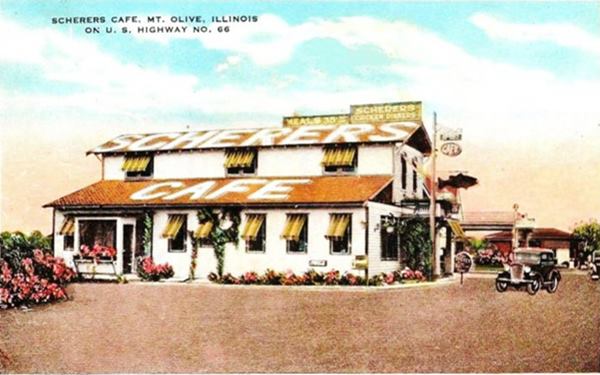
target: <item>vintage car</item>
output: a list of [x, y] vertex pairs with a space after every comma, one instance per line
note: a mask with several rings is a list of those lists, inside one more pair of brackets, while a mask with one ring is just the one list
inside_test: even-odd
[[598, 280], [600, 277], [600, 250], [597, 250], [592, 253], [590, 262], [588, 267], [589, 269], [590, 276], [592, 280]]
[[561, 278], [560, 272], [556, 267], [556, 261], [553, 251], [549, 249], [537, 248], [519, 248], [514, 250], [514, 261], [509, 264], [505, 264], [505, 269], [496, 278], [496, 287], [497, 291], [502, 292], [506, 291], [509, 286], [520, 288], [525, 286], [528, 293], [534, 295], [542, 288], [546, 289], [550, 294], [556, 292]]

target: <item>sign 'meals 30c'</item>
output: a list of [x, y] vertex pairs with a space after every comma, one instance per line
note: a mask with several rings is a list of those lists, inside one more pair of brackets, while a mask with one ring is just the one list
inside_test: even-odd
[[362, 105], [352, 105], [350, 108], [350, 114], [336, 114], [312, 116], [292, 116], [283, 118], [283, 125], [289, 127], [295, 127], [307, 125], [330, 125], [353, 124], [378, 123], [401, 122], [415, 122], [420, 123], [422, 120], [422, 106], [421, 102], [398, 102], [396, 103], [366, 104]]

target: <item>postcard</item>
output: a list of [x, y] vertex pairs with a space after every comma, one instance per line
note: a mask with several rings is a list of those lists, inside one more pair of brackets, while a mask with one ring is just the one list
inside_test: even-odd
[[599, 284], [600, 254], [600, 200], [597, 196], [600, 125], [600, 9], [597, 2], [277, 1], [0, 1], [0, 371], [10, 373], [236, 373], [330, 372], [395, 373], [600, 372]]

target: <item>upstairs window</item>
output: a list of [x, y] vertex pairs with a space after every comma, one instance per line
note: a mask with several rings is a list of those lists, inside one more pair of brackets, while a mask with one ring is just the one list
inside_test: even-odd
[[288, 214], [286, 220], [283, 231], [281, 235], [286, 241], [287, 253], [307, 253], [308, 237], [308, 226], [307, 222], [308, 214]]
[[225, 162], [224, 166], [226, 170], [226, 175], [252, 175], [256, 174], [257, 164], [257, 150], [244, 150], [242, 151], [226, 151], [225, 156]]
[[417, 174], [416, 170], [413, 170], [412, 175], [412, 181], [413, 191], [416, 195], [417, 191], [417, 187], [418, 181]]
[[162, 237], [168, 239], [168, 252], [186, 252], [187, 215], [183, 214], [176, 214], [174, 215], [169, 215], [167, 224], [163, 230]]
[[151, 178], [153, 175], [153, 158], [151, 155], [133, 156], [135, 155], [129, 156], [128, 154], [125, 158], [121, 168], [125, 173], [126, 179], [136, 179]]
[[264, 252], [266, 243], [266, 214], [248, 214], [246, 217], [246, 223], [241, 235], [244, 239], [246, 243], [246, 252]]
[[341, 255], [346, 255], [351, 253], [351, 214], [342, 214], [330, 214], [330, 222], [326, 234], [326, 238], [328, 238], [330, 243], [330, 254]]
[[325, 173], [348, 173], [355, 172], [357, 165], [357, 146], [338, 146], [336, 147], [328, 147], [324, 148], [324, 151], [322, 163]]

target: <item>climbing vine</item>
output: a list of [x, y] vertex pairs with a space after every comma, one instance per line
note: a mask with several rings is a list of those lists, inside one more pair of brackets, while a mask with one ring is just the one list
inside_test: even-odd
[[401, 220], [398, 226], [398, 234], [401, 240], [401, 251], [406, 257], [406, 266], [413, 270], [419, 270], [426, 275], [431, 275], [431, 261], [432, 249], [430, 237], [429, 226], [426, 219], [416, 217], [412, 217]]
[[[210, 221], [214, 224], [208, 236], [208, 240], [211, 242], [217, 262], [217, 272], [219, 276], [223, 275], [225, 251], [225, 247], [228, 242], [233, 242], [237, 247], [239, 239], [239, 226], [241, 221], [240, 210], [235, 208], [213, 209], [215, 208], [201, 208], [197, 214], [198, 222], [203, 223]], [[195, 270], [197, 262], [198, 248], [200, 243], [200, 239], [195, 239], [192, 232], [193, 249], [190, 267], [190, 279], [195, 279]], [[224, 225], [226, 220], [230, 221], [229, 226]]]
[[143, 250], [145, 256], [151, 256], [152, 246], [152, 237], [153, 217], [151, 212], [146, 211], [144, 214], [143, 223]]

